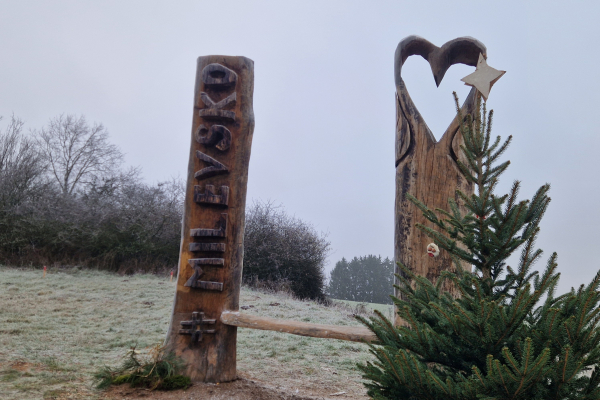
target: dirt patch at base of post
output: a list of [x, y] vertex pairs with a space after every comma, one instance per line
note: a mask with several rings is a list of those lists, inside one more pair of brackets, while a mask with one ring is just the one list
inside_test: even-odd
[[205, 383], [197, 383], [185, 390], [167, 391], [152, 391], [140, 388], [132, 388], [126, 384], [110, 388], [101, 396], [101, 400], [136, 400], [140, 399], [147, 400], [209, 400], [328, 400], [332, 399], [346, 400], [355, 398], [350, 393], [334, 392], [325, 387], [317, 387], [295, 393], [293, 389], [271, 387], [263, 382], [243, 377], [239, 377], [236, 381], [217, 384]]

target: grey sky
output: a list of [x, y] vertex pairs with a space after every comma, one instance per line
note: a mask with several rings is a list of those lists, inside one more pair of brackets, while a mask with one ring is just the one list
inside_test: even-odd
[[[127, 1], [0, 1], [0, 114], [7, 118], [12, 113], [25, 120], [28, 128], [38, 128], [60, 113], [84, 114], [90, 120], [104, 123], [113, 141], [125, 151], [128, 165], [141, 166], [146, 180], [157, 181], [185, 173], [190, 135], [196, 57], [209, 54], [243, 55], [255, 60], [255, 105], [256, 125], [250, 167], [248, 199], [270, 199], [329, 234], [333, 249], [329, 269], [339, 258], [375, 254], [393, 256], [394, 150], [395, 113], [393, 71], [393, 55], [398, 41], [414, 33], [439, 45], [458, 36], [473, 36], [487, 45], [489, 65], [509, 72], [493, 87], [488, 104], [495, 112], [494, 134], [515, 136], [507, 155], [513, 164], [503, 178], [502, 190], [506, 190], [515, 178], [523, 181], [522, 197], [530, 197], [542, 183], [551, 182], [553, 200], [543, 224], [538, 246], [545, 250], [545, 258], [557, 250], [562, 278], [561, 290], [590, 280], [600, 266], [594, 253], [599, 241], [600, 212], [597, 156], [600, 152], [598, 57], [595, 50], [600, 46], [599, 6], [594, 2], [514, 1], [493, 2], [465, 1]], [[475, 69], [462, 65], [451, 67], [438, 89], [425, 60], [411, 56], [402, 72], [413, 100], [438, 138], [453, 117], [452, 90], [464, 99], [469, 90], [459, 80]]]

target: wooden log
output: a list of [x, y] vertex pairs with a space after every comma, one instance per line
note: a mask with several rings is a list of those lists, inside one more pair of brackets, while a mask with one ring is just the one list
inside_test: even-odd
[[[416, 227], [417, 222], [437, 230], [434, 225], [423, 217], [422, 212], [405, 197], [408, 192], [432, 209], [438, 208], [449, 210], [448, 199], [458, 200], [455, 190], [459, 189], [468, 195], [473, 193], [474, 187], [465, 178], [458, 168], [456, 160], [466, 161], [459, 147], [465, 142], [459, 129], [459, 123], [456, 116], [438, 142], [435, 138], [411, 99], [401, 75], [402, 65], [410, 55], [420, 55], [429, 62], [435, 81], [438, 87], [450, 65], [460, 63], [475, 66], [480, 53], [486, 56], [486, 48], [482, 43], [472, 38], [458, 38], [438, 47], [424, 39], [416, 36], [410, 36], [400, 42], [395, 55], [396, 109], [397, 118], [396, 133], [396, 190], [395, 213], [395, 261], [403, 264], [416, 274], [426, 277], [433, 282], [437, 280], [443, 270], [453, 270], [454, 266], [448, 252], [442, 251], [438, 257], [427, 257], [427, 245], [434, 241]], [[472, 113], [476, 100], [476, 93], [473, 88], [462, 106], [463, 114]], [[450, 282], [446, 281], [443, 288], [455, 296], [459, 295]], [[396, 315], [395, 324], [399, 325], [403, 321]], [[396, 273], [402, 275], [402, 271], [396, 266]], [[396, 289], [395, 295], [402, 298], [401, 293]]]
[[367, 327], [352, 327], [309, 323], [290, 320], [282, 320], [246, 314], [234, 311], [225, 311], [221, 314], [220, 321], [224, 324], [239, 327], [264, 330], [268, 330], [304, 336], [352, 341], [359, 342], [373, 342], [378, 339]]
[[[185, 364], [185, 372], [193, 381], [224, 382], [236, 379], [236, 327], [222, 324], [218, 319], [223, 310], [238, 310], [242, 268], [246, 194], [249, 162], [254, 125], [253, 103], [253, 61], [244, 57], [206, 56], [198, 58], [197, 67], [186, 193], [177, 285], [171, 321], [165, 344], [168, 351], [173, 351]], [[193, 312], [203, 312], [207, 320], [217, 320], [209, 329], [215, 333], [204, 335], [195, 332], [192, 336], [179, 333], [182, 321], [191, 321]], [[200, 203], [195, 202], [195, 185], [210, 189]], [[220, 196], [214, 196], [213, 188], [221, 188]], [[206, 263], [205, 259], [223, 259], [223, 263], [215, 261]], [[210, 252], [219, 252], [218, 258]], [[202, 338], [195, 342], [190, 338]]]

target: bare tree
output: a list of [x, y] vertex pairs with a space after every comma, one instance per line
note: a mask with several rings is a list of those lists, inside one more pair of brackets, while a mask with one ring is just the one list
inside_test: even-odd
[[87, 122], [84, 116], [77, 117], [73, 115], [66, 115], [63, 114], [49, 121], [48, 125], [38, 132], [38, 142], [48, 164], [51, 175], [55, 178], [63, 193], [71, 194], [82, 185], [91, 183], [117, 172], [123, 161], [123, 155], [116, 146], [108, 142], [108, 133], [102, 124], [95, 123], [91, 127]]
[[24, 123], [19, 119], [12, 116], [10, 121], [4, 132], [0, 131], [0, 208], [5, 211], [10, 207], [17, 205], [35, 188], [36, 182], [40, 177], [43, 171], [43, 164], [34, 142], [22, 132]]

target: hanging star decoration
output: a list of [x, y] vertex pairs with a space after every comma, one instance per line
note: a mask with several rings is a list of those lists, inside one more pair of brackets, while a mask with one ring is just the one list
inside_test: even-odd
[[492, 86], [497, 81], [507, 72], [498, 70], [497, 70], [489, 66], [481, 53], [480, 53], [475, 72], [461, 79], [466, 85], [474, 87], [480, 92], [486, 101]]

